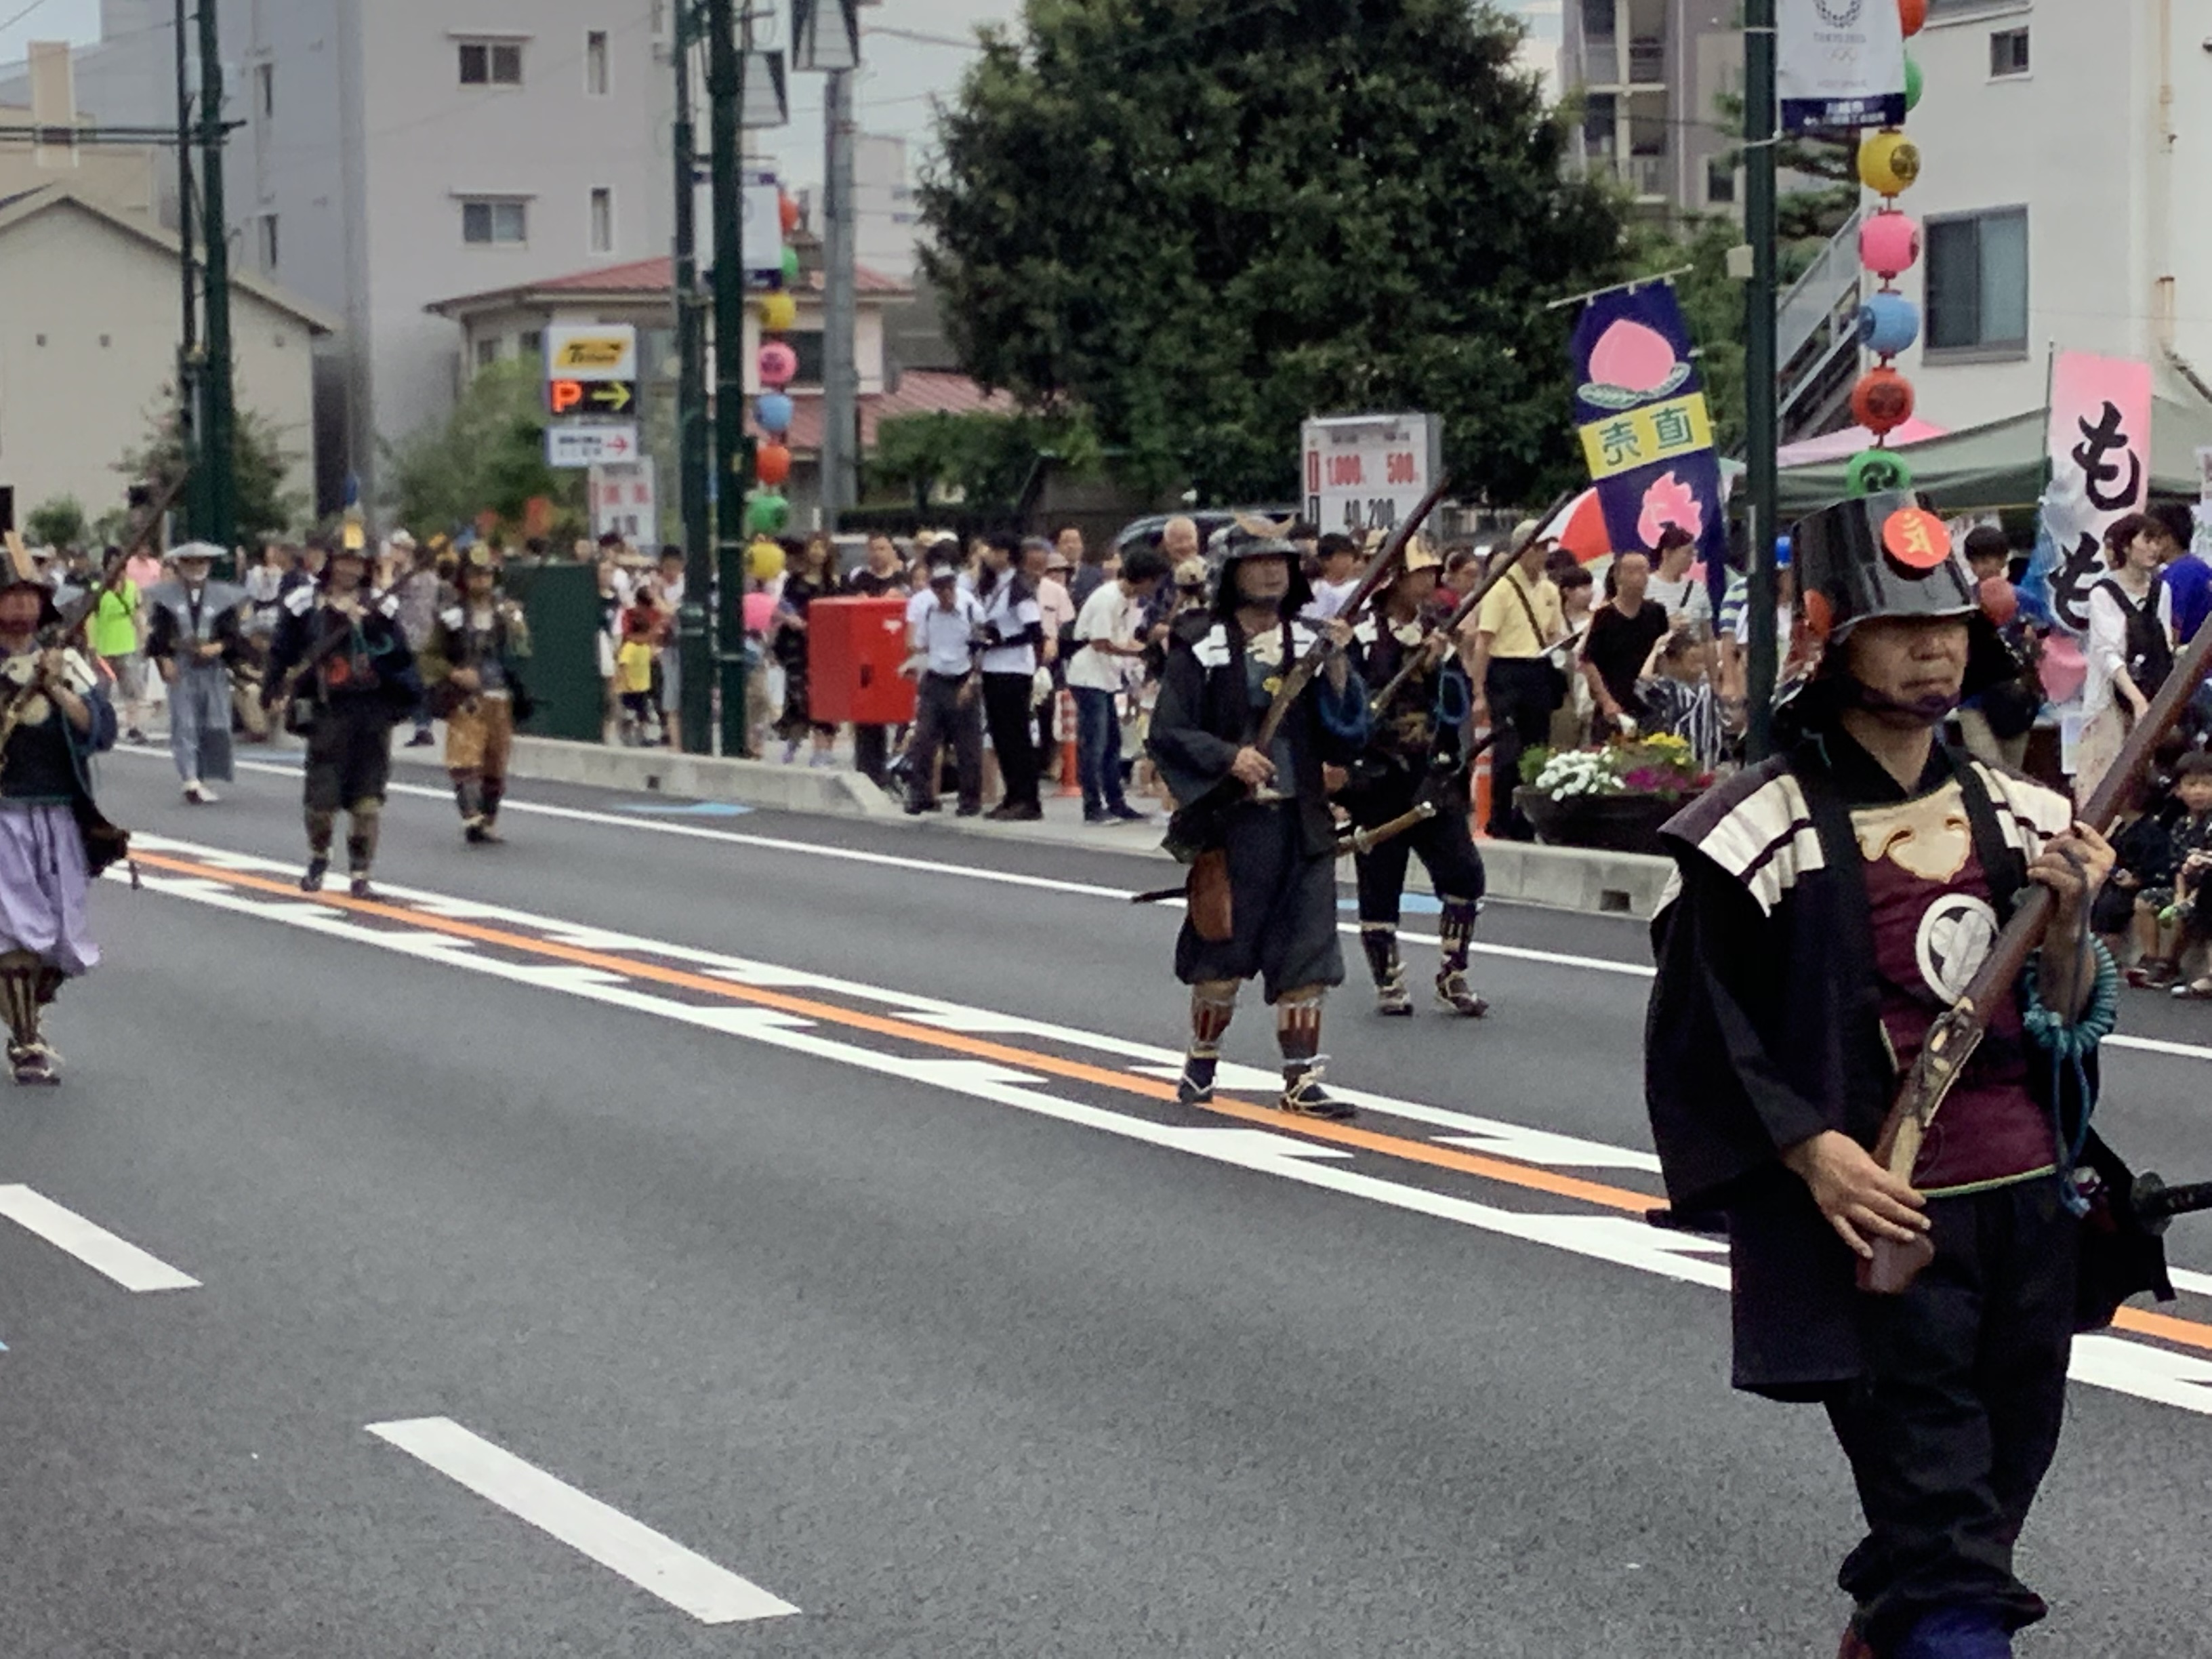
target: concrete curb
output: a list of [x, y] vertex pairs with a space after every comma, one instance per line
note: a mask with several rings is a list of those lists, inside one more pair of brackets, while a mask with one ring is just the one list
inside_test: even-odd
[[[769, 810], [906, 822], [898, 802], [855, 772], [540, 738], [517, 738], [510, 775], [519, 779], [566, 783], [629, 793], [731, 803]], [[1654, 914], [1674, 865], [1664, 857], [1494, 841], [1479, 841], [1492, 899], [1647, 920]], [[1155, 830], [1139, 836], [1110, 831], [1102, 835], [1071, 823], [1008, 823], [979, 819], [955, 820], [949, 812], [914, 822], [965, 836], [1153, 858], [1168, 866]], [[410, 749], [395, 745], [394, 759], [442, 770], [440, 748]], [[1417, 862], [1408, 878], [1409, 890], [1426, 890], [1426, 880]], [[1340, 882], [1351, 885], [1352, 865], [1347, 858], [1340, 867]]]
[[[660, 748], [626, 748], [566, 740], [518, 737], [514, 744], [509, 775], [518, 779], [564, 783], [638, 793], [658, 793], [693, 799], [723, 801], [764, 809], [842, 816], [899, 818], [899, 805], [860, 774], [844, 770], [690, 755]], [[442, 769], [441, 746], [413, 750], [395, 746], [394, 758]]]

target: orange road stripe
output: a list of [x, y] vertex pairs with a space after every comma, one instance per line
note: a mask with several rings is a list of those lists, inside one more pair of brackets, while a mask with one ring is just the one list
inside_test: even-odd
[[[293, 883], [200, 864], [166, 854], [139, 853], [138, 863], [151, 867], [381, 918], [489, 945], [785, 1012], [801, 1017], [1159, 1100], [1174, 1100], [1176, 1090], [1166, 1083], [1090, 1064], [646, 962], [349, 896], [302, 894]], [[1528, 1189], [1641, 1215], [1663, 1201], [1650, 1195], [1468, 1152], [1324, 1121], [1291, 1118], [1271, 1109], [1219, 1098], [1202, 1109], [1255, 1125], [1475, 1176]], [[2189, 1346], [2212, 1350], [2212, 1326], [2132, 1308], [2121, 1309], [2115, 1328]]]
[[[204, 865], [167, 854], [141, 853], [137, 861], [148, 866], [386, 919], [483, 943], [775, 1010], [819, 1021], [1158, 1100], [1173, 1101], [1176, 1091], [1171, 1084], [1081, 1061], [639, 960], [349, 896], [302, 894], [289, 882]], [[1218, 1099], [1203, 1109], [1247, 1122], [1496, 1181], [1639, 1215], [1664, 1201], [1656, 1197], [1534, 1167], [1326, 1121], [1298, 1118], [1231, 1099]]]

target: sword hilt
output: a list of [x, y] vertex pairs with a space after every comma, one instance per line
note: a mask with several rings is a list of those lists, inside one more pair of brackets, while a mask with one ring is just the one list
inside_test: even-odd
[[2212, 1182], [2170, 1187], [2156, 1174], [2147, 1173], [2137, 1177], [2130, 1194], [2130, 1206], [2138, 1224], [2148, 1232], [2162, 1235], [2174, 1217], [2212, 1209]]

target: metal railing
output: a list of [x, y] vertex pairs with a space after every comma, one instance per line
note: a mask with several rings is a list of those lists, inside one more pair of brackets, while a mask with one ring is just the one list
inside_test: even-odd
[[1782, 365], [1780, 401], [1785, 434], [1792, 423], [1792, 416], [1810, 392], [1834, 380], [1836, 359], [1845, 351], [1856, 352], [1856, 318], [1863, 301], [1864, 276], [1856, 250], [1861, 214], [1856, 210], [1778, 303], [1777, 361]]

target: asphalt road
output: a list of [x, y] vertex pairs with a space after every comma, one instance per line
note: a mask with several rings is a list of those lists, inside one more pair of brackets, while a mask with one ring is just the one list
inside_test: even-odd
[[[94, 901], [107, 960], [56, 1016], [68, 1083], [0, 1103], [0, 1655], [545, 1656], [1828, 1656], [1844, 1609], [1828, 1582], [1856, 1522], [1840, 1461], [1814, 1416], [1730, 1395], [1717, 1262], [1634, 1218], [1655, 1183], [1638, 1098], [1644, 943], [1634, 924], [1498, 907], [1483, 925], [1489, 1021], [1377, 1022], [1357, 986], [1331, 1009], [1332, 1079], [1370, 1105], [1352, 1132], [1282, 1133], [1250, 1086], [1212, 1114], [1162, 1098], [1182, 1010], [1166, 965], [1175, 915], [1126, 903], [1162, 866], [1115, 854], [982, 841], [929, 827], [685, 811], [674, 804], [524, 785], [503, 849], [465, 849], [443, 799], [395, 795], [375, 907], [301, 899], [295, 782], [254, 771], [210, 810], [179, 805], [162, 761], [110, 762], [109, 808], [143, 835], [143, 892], [107, 883]], [[2025, 1653], [2199, 1655], [2212, 1505], [2211, 1277], [2164, 1312], [2182, 1323], [2123, 1332], [2085, 1350], [2067, 1442], [2023, 1553], [2057, 1614]], [[2212, 1016], [2139, 996], [2108, 1062], [2108, 1132], [2141, 1165], [2212, 1176]], [[1264, 1067], [1273, 1044], [1256, 1006], [1231, 1035], [1231, 1060]], [[2212, 1225], [2173, 1237], [2175, 1260], [2212, 1274]]]

